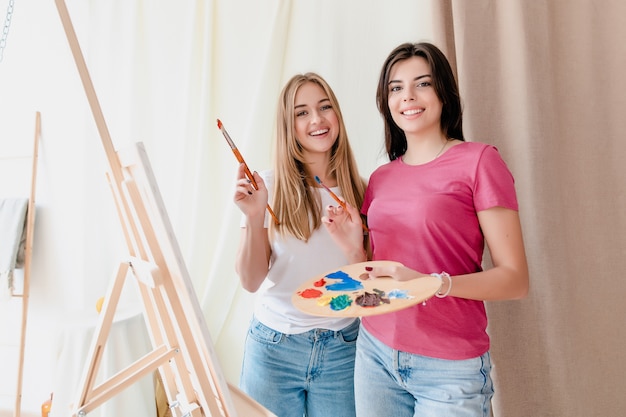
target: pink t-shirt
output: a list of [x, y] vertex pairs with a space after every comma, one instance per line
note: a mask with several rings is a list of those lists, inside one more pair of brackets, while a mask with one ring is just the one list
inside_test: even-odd
[[[466, 142], [451, 148], [440, 157], [428, 163], [415, 166], [406, 165], [399, 158], [380, 167], [371, 175], [361, 212], [367, 216], [374, 260], [390, 260], [400, 262], [410, 268], [424, 273], [447, 272], [452, 276], [481, 271], [484, 243], [476, 212], [498, 206], [518, 210], [513, 176], [494, 146], [476, 142]], [[362, 322], [368, 331], [384, 343], [395, 349], [420, 355], [445, 359], [466, 359], [483, 355], [489, 348], [489, 337], [486, 331], [487, 319], [483, 302], [453, 297], [439, 298], [433, 297], [426, 302], [397, 312], [363, 318]]]

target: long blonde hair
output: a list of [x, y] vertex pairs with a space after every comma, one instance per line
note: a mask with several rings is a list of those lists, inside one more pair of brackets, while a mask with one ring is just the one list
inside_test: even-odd
[[332, 149], [326, 178], [335, 178], [345, 201], [360, 210], [365, 190], [365, 182], [359, 175], [356, 162], [348, 138], [338, 100], [327, 82], [317, 74], [309, 72], [304, 74], [297, 74], [288, 81], [280, 94], [277, 113], [274, 167], [275, 176], [274, 193], [272, 205], [280, 221], [280, 225], [270, 224], [270, 232], [288, 233], [301, 240], [307, 241], [314, 230], [320, 227], [322, 210], [319, 189], [310, 187], [311, 175], [306, 164], [302, 150], [297, 141], [295, 133], [294, 110], [296, 93], [303, 84], [311, 82], [321, 87], [328, 97], [339, 122], [339, 135]]

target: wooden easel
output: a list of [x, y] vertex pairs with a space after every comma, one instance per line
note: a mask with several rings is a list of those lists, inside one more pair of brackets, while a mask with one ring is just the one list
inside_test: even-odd
[[[109, 163], [108, 179], [112, 190], [128, 251], [128, 258], [121, 261], [106, 297], [95, 332], [78, 399], [74, 404], [74, 416], [83, 416], [137, 381], [155, 371], [159, 371], [173, 416], [270, 417], [274, 415], [236, 388], [225, 381], [204, 317], [170, 223], [143, 145], [139, 142], [127, 150], [115, 151], [110, 137], [66, 7], [63, 0], [55, 0]], [[96, 386], [96, 376], [124, 283], [129, 275], [137, 280], [153, 350], [106, 381]]]

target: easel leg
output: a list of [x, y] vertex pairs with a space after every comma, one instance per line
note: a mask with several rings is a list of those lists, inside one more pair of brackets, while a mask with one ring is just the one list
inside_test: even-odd
[[129, 263], [121, 262], [113, 283], [108, 292], [105, 298], [101, 312], [100, 320], [95, 330], [97, 337], [93, 340], [90, 352], [89, 361], [89, 365], [84, 374], [81, 385], [82, 389], [78, 400], [74, 403], [77, 408], [84, 406], [89, 400], [89, 393], [92, 391], [102, 357], [104, 347], [108, 338], [115, 313], [121, 294], [129, 267]]

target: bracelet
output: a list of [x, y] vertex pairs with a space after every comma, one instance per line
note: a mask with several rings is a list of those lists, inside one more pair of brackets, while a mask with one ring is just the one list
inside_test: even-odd
[[[444, 298], [448, 296], [450, 294], [452, 286], [452, 279], [450, 275], [446, 272], [441, 272], [440, 274], [436, 273], [432, 273], [431, 276], [438, 277], [441, 282], [441, 286], [439, 290], [435, 293], [435, 296], [439, 298]], [[443, 286], [444, 281], [442, 277], [447, 277], [448, 281], [448, 288], [445, 293], [442, 294], [440, 291]]]

